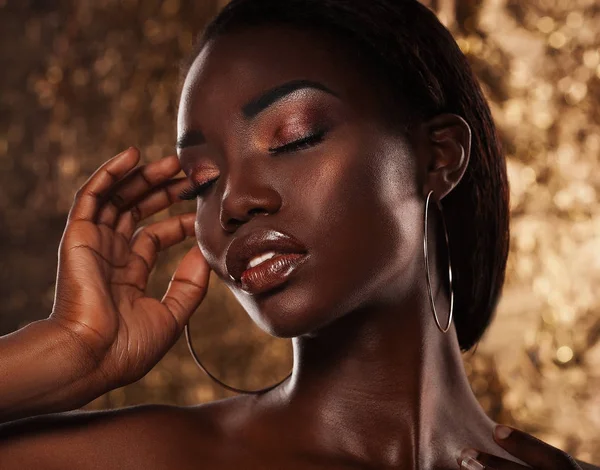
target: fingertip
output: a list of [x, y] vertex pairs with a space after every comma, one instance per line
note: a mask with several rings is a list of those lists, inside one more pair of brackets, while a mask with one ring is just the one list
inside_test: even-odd
[[129, 162], [129, 165], [135, 165], [138, 163], [140, 156], [139, 150], [136, 147], [131, 146], [111, 159], [120, 162], [129, 161], [133, 156], [133, 161]]
[[118, 154], [116, 157], [117, 158], [124, 156], [131, 153], [133, 151], [137, 151], [135, 152], [139, 153], [138, 149], [132, 145], [125, 150]]
[[494, 436], [499, 440], [505, 440], [512, 433], [513, 429], [504, 425], [496, 425], [495, 429], [494, 430]]
[[164, 160], [168, 161], [169, 165], [173, 166], [173, 169], [181, 170], [179, 158], [175, 155], [170, 155], [164, 158], [166, 159]]
[[136, 146], [131, 146], [127, 151], [131, 154], [135, 155], [136, 164], [138, 162], [141, 157], [141, 153], [138, 147]]

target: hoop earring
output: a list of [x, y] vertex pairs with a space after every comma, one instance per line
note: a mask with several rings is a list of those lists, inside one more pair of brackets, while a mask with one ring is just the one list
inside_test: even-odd
[[201, 368], [211, 379], [223, 387], [233, 392], [245, 394], [260, 394], [269, 391], [278, 386], [288, 379], [292, 375], [293, 369], [290, 372], [285, 378], [275, 384], [259, 390], [246, 390], [237, 388], [224, 383], [207, 370], [200, 361], [195, 352], [193, 347], [189, 330], [189, 320], [185, 327], [185, 331], [186, 341], [191, 354], [197, 366]]
[[[452, 320], [453, 310], [453, 301], [454, 297], [452, 285], [452, 272], [448, 237], [441, 204], [436, 200], [441, 215], [445, 236], [448, 254], [449, 275], [450, 297], [450, 310], [447, 327], [443, 329], [440, 323], [436, 311], [431, 286], [427, 245], [428, 237], [427, 239], [428, 216], [429, 201], [433, 191], [431, 190], [426, 198], [424, 221], [424, 254], [426, 270], [427, 283], [430, 302], [437, 327], [444, 333], [448, 332]], [[257, 390], [246, 390], [237, 388], [229, 385], [221, 381], [205, 368], [197, 356], [194, 350], [189, 329], [189, 320], [184, 328], [187, 345], [194, 360], [197, 366], [201, 369], [214, 381], [223, 387], [233, 392], [245, 394], [260, 394], [271, 390], [285, 382], [292, 374], [293, 368], [285, 378], [273, 385]]]
[[429, 270], [428, 249], [428, 216], [429, 202], [430, 198], [433, 193], [431, 189], [427, 196], [425, 207], [424, 224], [424, 256], [425, 262], [427, 283], [429, 294], [430, 303], [432, 308], [435, 321], [438, 328], [442, 333], [446, 333], [449, 329], [451, 324], [453, 313], [453, 304], [454, 296], [452, 282], [452, 272], [450, 256], [450, 250], [448, 236], [442, 208], [439, 200], [435, 200], [440, 212], [442, 223], [444, 230], [448, 256], [450, 301], [450, 308], [448, 322], [445, 328], [442, 327], [438, 318], [431, 288], [431, 282]]

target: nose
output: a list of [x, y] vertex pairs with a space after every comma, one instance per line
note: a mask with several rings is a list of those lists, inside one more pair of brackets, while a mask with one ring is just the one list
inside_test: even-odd
[[267, 215], [276, 213], [280, 209], [282, 200], [280, 195], [277, 191], [264, 181], [260, 181], [253, 172], [238, 173], [234, 180], [232, 173], [229, 180], [222, 197], [220, 215], [220, 221], [222, 228], [226, 231], [233, 231], [257, 215]]

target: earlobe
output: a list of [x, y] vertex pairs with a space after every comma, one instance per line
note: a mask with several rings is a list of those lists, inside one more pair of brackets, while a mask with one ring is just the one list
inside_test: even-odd
[[425, 130], [428, 137], [431, 158], [428, 166], [427, 181], [427, 187], [433, 189], [439, 200], [452, 191], [462, 178], [467, 168], [470, 155], [471, 143], [471, 129], [467, 122], [460, 116], [453, 114], [441, 114], [425, 123]]

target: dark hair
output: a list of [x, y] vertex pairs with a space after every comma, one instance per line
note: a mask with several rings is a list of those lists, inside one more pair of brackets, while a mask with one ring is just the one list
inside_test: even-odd
[[454, 320], [461, 349], [467, 351], [479, 340], [493, 317], [504, 282], [509, 245], [509, 192], [505, 160], [488, 104], [466, 58], [450, 33], [430, 10], [414, 0], [231, 0], [204, 30], [185, 68], [189, 68], [194, 59], [207, 42], [221, 34], [248, 27], [269, 24], [279, 24], [307, 30], [317, 30], [334, 34], [346, 41], [358, 58], [366, 60], [382, 80], [386, 81], [393, 95], [408, 108], [411, 120], [429, 118], [442, 113], [453, 113], [461, 116], [469, 123], [472, 133], [470, 162], [461, 181], [442, 201], [450, 245], [455, 301]]

